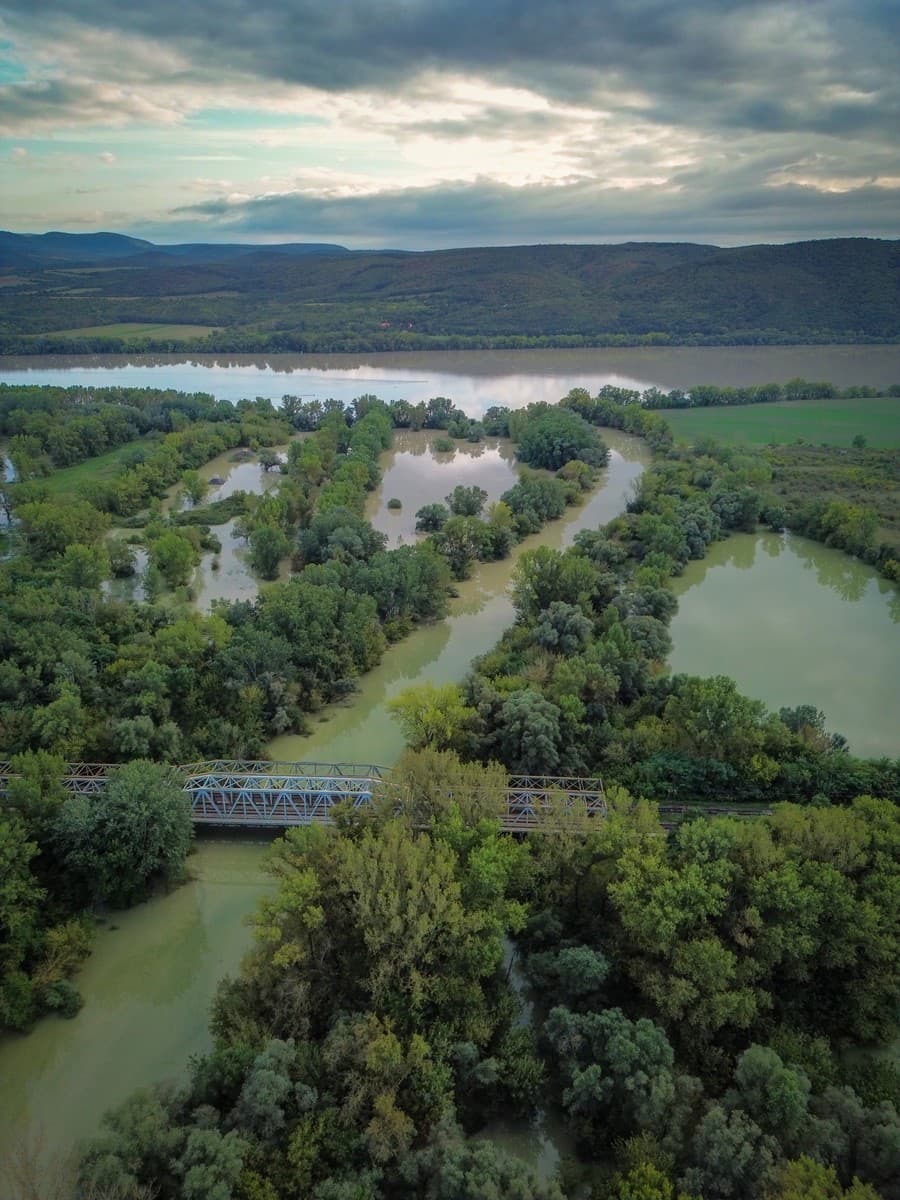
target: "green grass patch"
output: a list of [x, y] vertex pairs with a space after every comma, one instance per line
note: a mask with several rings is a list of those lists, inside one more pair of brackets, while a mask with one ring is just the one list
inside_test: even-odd
[[879, 448], [900, 447], [900, 397], [878, 397], [873, 398], [790, 401], [731, 407], [666, 410], [662, 414], [672, 427], [676, 437], [690, 442], [708, 434], [723, 443], [762, 445], [791, 443], [799, 439], [812, 443], [849, 446], [856, 435], [862, 435], [869, 446]]
[[34, 335], [67, 338], [96, 337], [109, 337], [137, 339], [144, 338], [148, 339], [169, 338], [177, 340], [184, 340], [205, 336], [214, 331], [216, 327], [203, 325], [150, 323], [120, 323], [114, 324], [93, 326], [64, 330], [55, 330], [50, 334]]
[[69, 467], [56, 470], [50, 475], [38, 482], [54, 495], [74, 494], [81, 483], [111, 480], [118, 474], [125, 460], [137, 449], [148, 447], [148, 439], [137, 439], [122, 445], [106, 453]]

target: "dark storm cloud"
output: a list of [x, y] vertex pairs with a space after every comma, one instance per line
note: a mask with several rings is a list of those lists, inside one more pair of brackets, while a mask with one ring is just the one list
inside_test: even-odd
[[298, 238], [351, 241], [364, 230], [366, 244], [431, 246], [469, 244], [481, 237], [486, 243], [545, 242], [550, 229], [553, 241], [596, 241], [650, 238], [661, 239], [727, 241], [739, 227], [743, 240], [789, 240], [816, 231], [819, 236], [863, 235], [892, 237], [897, 231], [897, 192], [867, 184], [840, 194], [823, 193], [801, 186], [766, 187], [738, 181], [708, 196], [705, 205], [698, 205], [692, 193], [649, 188], [626, 192], [588, 182], [559, 186], [508, 187], [488, 180], [468, 184], [401, 190], [330, 200], [303, 194], [267, 196], [236, 204], [223, 200], [182, 208], [172, 214], [172, 224], [156, 230], [174, 236], [181, 230], [196, 230], [204, 221], [231, 235], [282, 235], [289, 231]]
[[205, 74], [211, 69], [335, 91], [363, 88], [401, 89], [426, 69], [480, 74], [561, 97], [585, 101], [596, 89], [644, 91], [648, 99], [644, 114], [663, 120], [767, 130], [802, 129], [853, 132], [895, 128], [900, 111], [896, 70], [900, 13], [896, 0], [799, 0], [769, 5], [756, 0], [499, 0], [346, 0], [332, 5], [310, 0], [156, 0], [151, 4], [123, 4], [118, 0], [54, 0], [51, 12], [29, 0], [6, 0], [14, 28], [32, 29], [41, 38], [77, 36], [77, 29], [116, 30], [149, 38], [181, 52]]

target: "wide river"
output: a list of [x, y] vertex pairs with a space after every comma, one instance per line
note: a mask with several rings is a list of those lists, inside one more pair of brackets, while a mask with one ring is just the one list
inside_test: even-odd
[[218, 355], [172, 356], [63, 356], [0, 358], [0, 382], [136, 386], [209, 392], [223, 399], [266, 397], [276, 400], [287, 394], [319, 399], [334, 397], [348, 402], [367, 390], [388, 401], [402, 397], [414, 403], [438, 395], [448, 396], [473, 418], [495, 403], [517, 408], [537, 400], [556, 401], [574, 386], [594, 391], [607, 384], [642, 389], [655, 385], [664, 391], [708, 382], [736, 386], [801, 378], [830, 381], [843, 387], [855, 383], [881, 387], [900, 382], [900, 345], [887, 346], [704, 347], [510, 351], [444, 351], [359, 355], [270, 355], [263, 357]]
[[[244, 921], [265, 889], [259, 842], [201, 839], [188, 883], [167, 896], [120, 915], [98, 934], [96, 949], [78, 979], [86, 1004], [75, 1020], [44, 1019], [28, 1037], [7, 1037], [0, 1045], [0, 1156], [28, 1130], [44, 1129], [47, 1145], [61, 1152], [97, 1128], [101, 1113], [138, 1086], [181, 1073], [188, 1055], [207, 1046], [206, 1015], [216, 979], [235, 969], [250, 937]], [[889, 717], [898, 711], [897, 595], [860, 564], [810, 543], [795, 542], [777, 552], [770, 538], [723, 542], [704, 563], [692, 564], [679, 584], [683, 606], [673, 626], [675, 669], [727, 674], [774, 706], [810, 702], [827, 711], [830, 727], [845, 733], [860, 753], [900, 753]], [[777, 348], [452, 353], [253, 359], [0, 360], [0, 382], [152, 386], [207, 391], [224, 398], [295, 395], [350, 399], [366, 391], [415, 401], [444, 393], [472, 416], [497, 403], [518, 407], [538, 399], [555, 401], [573, 386], [687, 387], [698, 382], [745, 383], [801, 377], [883, 385], [900, 380], [900, 347]], [[513, 618], [507, 588], [515, 559], [481, 566], [460, 588], [447, 621], [418, 630], [389, 651], [349, 702], [322, 713], [308, 733], [279, 738], [268, 747], [272, 756], [393, 762], [403, 745], [399, 730], [386, 714], [385, 701], [411, 682], [458, 680], [473, 657], [489, 649]], [[415, 508], [444, 497], [457, 482], [478, 483], [495, 498], [514, 480], [508, 446], [493, 441], [437, 455], [424, 435], [398, 435], [379, 491], [371, 498], [369, 516], [395, 545], [412, 539]], [[595, 528], [620, 512], [648, 457], [641, 442], [605, 432], [613, 451], [610, 464], [588, 500], [524, 544], [568, 545], [580, 528]], [[228, 534], [217, 581], [204, 581], [201, 602], [245, 588], [239, 551]], [[209, 469], [237, 487], [237, 469], [222, 461]], [[717, 599], [718, 570], [740, 575]], [[265, 487], [257, 466], [243, 470]], [[386, 508], [392, 496], [403, 502], [400, 511]]]

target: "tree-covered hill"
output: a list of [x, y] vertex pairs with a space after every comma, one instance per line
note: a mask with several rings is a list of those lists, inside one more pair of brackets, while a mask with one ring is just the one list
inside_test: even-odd
[[859, 238], [730, 248], [688, 244], [548, 245], [462, 249], [427, 252], [352, 252], [320, 246], [318, 253], [288, 253], [290, 247], [222, 247], [216, 262], [209, 246], [199, 258], [189, 247], [158, 248], [97, 266], [52, 263], [16, 270], [3, 288], [0, 304], [0, 352], [23, 353], [54, 350], [53, 333], [67, 332], [66, 351], [131, 348], [127, 335], [116, 329], [117, 345], [96, 345], [102, 333], [74, 339], [68, 331], [134, 322], [159, 322], [212, 326], [217, 331], [191, 349], [366, 350], [440, 346], [605, 344], [610, 341], [745, 343], [821, 341], [892, 341], [900, 337], [900, 242]]

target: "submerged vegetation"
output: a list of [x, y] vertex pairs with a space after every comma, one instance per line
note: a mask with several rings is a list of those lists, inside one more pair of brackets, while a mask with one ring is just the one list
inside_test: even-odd
[[[871, 1051], [897, 1036], [900, 760], [855, 758], [813, 705], [770, 712], [726, 679], [667, 674], [673, 576], [731, 531], [791, 526], [858, 555], [890, 576], [896, 565], [890, 454], [856, 448], [842, 470], [826, 452], [788, 446], [765, 453], [702, 440], [677, 446], [663, 414], [607, 390], [471, 421], [442, 396], [418, 406], [361, 396], [351, 409], [286, 397], [283, 406], [146, 392], [88, 397], [59, 389], [0, 389], [0, 418], [18, 480], [3, 485], [15, 553], [0, 565], [0, 745], [15, 758], [0, 830], [0, 1023], [23, 1029], [42, 1011], [77, 1012], [73, 973], [89, 947], [89, 913], [134, 902], [181, 876], [191, 835], [187, 807], [168, 762], [259, 755], [268, 740], [340, 696], [416, 623], [442, 617], [450, 588], [480, 559], [498, 558], [588, 492], [608, 453], [597, 429], [618, 428], [646, 439], [656, 456], [621, 516], [560, 552], [543, 545], [520, 554], [513, 577], [516, 622], [459, 684], [410, 688], [393, 705], [410, 745], [382, 802], [337, 816], [334, 826], [291, 830], [271, 850], [275, 890], [256, 913], [254, 946], [236, 977], [221, 983], [211, 1015], [212, 1050], [192, 1060], [186, 1082], [142, 1090], [106, 1118], [102, 1135], [83, 1148], [69, 1196], [126, 1200], [561, 1200], [820, 1200], [900, 1200], [900, 1075]], [[128, 544], [108, 536], [112, 520], [128, 519], [163, 584], [182, 586], [213, 535], [197, 466], [222, 449], [282, 445], [294, 431], [275, 490], [232, 502], [256, 572], [272, 579], [288, 557], [292, 578], [205, 617], [176, 602], [111, 600], [100, 588], [106, 576], [129, 570]], [[395, 427], [437, 429], [446, 440], [510, 436], [531, 468], [487, 511], [481, 488], [461, 485], [416, 513], [421, 540], [391, 551], [363, 514]], [[559, 797], [540, 830], [518, 840], [499, 828], [508, 774], [603, 776], [609, 813], [599, 821]], [[556, 1178], [542, 1177], [477, 1134], [499, 1115], [529, 1119], [551, 1104], [577, 1150]], [[124, 763], [99, 800], [77, 801], [59, 786], [63, 758]], [[58, 471], [137, 441], [114, 475], [63, 497], [47, 485]], [[526, 1021], [509, 973], [515, 955], [529, 983], [534, 1018]], [[164, 516], [160, 497], [176, 482], [196, 507]], [[72, 423], [97, 418], [92, 441], [79, 424], [63, 463], [60, 437]], [[38, 1167], [23, 1151], [20, 1180]]]

